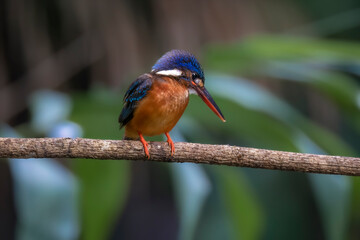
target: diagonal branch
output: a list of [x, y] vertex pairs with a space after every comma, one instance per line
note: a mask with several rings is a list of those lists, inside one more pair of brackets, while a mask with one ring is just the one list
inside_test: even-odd
[[[245, 167], [282, 170], [329, 174], [334, 174], [360, 176], [360, 158], [322, 155], [308, 154], [278, 151], [223, 145], [216, 145], [189, 143], [178, 142], [174, 144], [176, 151], [174, 156], [170, 158], [170, 149], [166, 142], [149, 142], [150, 157], [149, 161], [166, 162], [184, 162], [201, 163]], [[138, 141], [112, 140], [105, 140], [78, 138], [74, 139], [68, 138], [0, 138], [0, 158], [75, 158], [108, 159], [147, 160], [144, 154], [142, 144]]]

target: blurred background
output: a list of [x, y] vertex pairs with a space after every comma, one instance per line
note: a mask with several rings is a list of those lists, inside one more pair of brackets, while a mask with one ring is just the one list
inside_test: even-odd
[[[70, 0], [55, 1], [33, 0], [3, 0], [0, 4], [0, 135], [18, 137], [82, 137], [106, 139], [121, 139], [123, 135], [117, 121], [124, 93], [137, 76], [150, 70], [155, 61], [165, 52], [172, 49], [186, 49], [197, 56], [205, 71], [206, 85], [227, 119], [223, 124], [198, 97], [192, 96], [185, 114], [170, 135], [176, 141], [234, 145], [299, 152], [360, 157], [360, 2], [355, 0], [272, 0], [179, 1], [169, 0], [98, 1]], [[338, 176], [190, 164], [149, 163], [145, 162], [55, 159], [5, 160], [0, 161], [0, 239], [181, 239], [360, 239], [360, 182], [358, 177]], [[163, 140], [163, 135], [148, 140]]]

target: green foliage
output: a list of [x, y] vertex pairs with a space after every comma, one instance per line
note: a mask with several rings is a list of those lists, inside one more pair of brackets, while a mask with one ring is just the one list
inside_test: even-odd
[[[129, 185], [129, 163], [121, 161], [105, 161], [101, 160], [95, 161], [82, 160], [80, 159], [73, 162], [72, 166], [80, 181], [81, 189], [80, 197], [83, 226], [82, 239], [89, 240], [107, 239], [113, 229], [115, 221], [125, 202]], [[119, 130], [117, 122], [117, 115], [119, 111], [119, 104], [121, 101], [117, 96], [106, 91], [96, 91], [86, 94], [77, 94], [73, 95], [74, 105], [72, 120], [80, 124], [84, 129], [85, 133], [85, 137], [105, 139], [121, 139], [122, 135]]]
[[[343, 116], [345, 128], [352, 129], [355, 135], [359, 136], [359, 85], [352, 76], [358, 74], [360, 59], [359, 44], [346, 42], [282, 37], [256, 37], [231, 45], [219, 45], [209, 47], [206, 57], [208, 68], [226, 73], [247, 75], [258, 79], [263, 78], [282, 83], [286, 81], [299, 83], [316, 90], [332, 102]], [[212, 91], [223, 97], [236, 102], [252, 110], [264, 113], [266, 117], [260, 119], [265, 122], [275, 119], [288, 128], [287, 134], [297, 151], [341, 155], [359, 155], [350, 145], [356, 146], [358, 141], [345, 143], [343, 139], [349, 139], [340, 132], [333, 133], [318, 125], [291, 107], [282, 100], [275, 97], [255, 84], [251, 83], [240, 83], [248, 81], [243, 79], [232, 82], [226, 77], [217, 76], [217, 80], [213, 80], [210, 86], [214, 83]], [[349, 217], [350, 197], [357, 195], [351, 193], [351, 181], [355, 180], [340, 176], [339, 177], [311, 175], [310, 180], [318, 209], [327, 239], [343, 239], [347, 236], [349, 227]], [[272, 144], [277, 145], [275, 149], [286, 150], [279, 140], [273, 135]], [[305, 236], [298, 232], [306, 223], [302, 222], [292, 233], [298, 236]], [[250, 121], [246, 123], [248, 130], [254, 128], [257, 122]], [[258, 138], [256, 144], [252, 141], [252, 146], [262, 146], [261, 142], [267, 138]], [[233, 131], [248, 140], [245, 134], [235, 132], [238, 128], [232, 126]], [[233, 108], [230, 115], [235, 115], [239, 108]], [[273, 234], [277, 239], [290, 237]], [[262, 188], [267, 184], [263, 182], [258, 188]], [[358, 186], [355, 187], [354, 192], [358, 192]], [[271, 237], [271, 231], [265, 235]], [[284, 183], [287, 175], [283, 174]], [[294, 148], [287, 149], [294, 152]], [[306, 208], [306, 206], [299, 206], [299, 208]], [[253, 134], [255, 138], [260, 135]], [[263, 127], [267, 123], [261, 123]], [[260, 132], [263, 128], [258, 128]]]
[[[359, 144], [357, 140], [360, 134], [359, 85], [354, 76], [359, 69], [360, 55], [360, 45], [356, 43], [286, 37], [258, 36], [234, 44], [209, 46], [205, 51], [206, 86], [215, 99], [227, 119], [225, 124], [220, 121], [198, 97], [192, 97], [184, 116], [175, 130], [187, 141], [206, 143], [229, 144], [289, 151], [352, 156], [357, 156]], [[323, 237], [330, 239], [343, 239], [349, 237], [349, 230], [352, 222], [360, 218], [360, 212], [357, 204], [360, 185], [354, 178], [315, 175], [213, 166], [195, 170], [177, 169], [175, 164], [173, 168], [175, 195], [179, 207], [181, 227], [179, 235], [184, 239], [215, 239], [222, 236], [232, 239], [317, 239]], [[83, 239], [102, 239], [108, 235], [115, 217], [121, 211], [128, 193], [129, 181], [129, 167], [126, 162], [96, 161], [79, 161], [74, 162], [74, 170], [78, 175], [83, 186], [82, 199], [84, 227]], [[99, 138], [120, 139], [122, 135], [116, 121], [121, 108], [121, 94], [115, 95], [107, 90], [74, 95], [75, 108], [71, 119], [83, 126], [87, 137]], [[280, 93], [274, 94], [259, 84], [261, 83], [281, 85], [286, 91], [286, 86], [300, 86], [297, 91], [304, 91], [303, 95], [306, 99], [306, 91], [310, 90], [328, 100], [339, 113], [339, 130], [330, 130], [310, 117], [306, 107], [312, 100], [297, 99], [304, 108], [298, 110], [296, 103], [286, 100]], [[206, 184], [206, 191], [200, 192], [191, 199], [192, 194], [197, 188], [190, 181], [201, 181]], [[248, 79], [262, 79], [254, 82]], [[188, 180], [182, 182], [182, 177]], [[239, 78], [240, 75], [248, 78]], [[350, 131], [352, 137], [348, 137]]]
[[212, 168], [216, 176], [216, 180], [218, 184], [220, 194], [222, 195], [226, 210], [231, 222], [232, 230], [234, 233], [234, 239], [259, 239], [262, 234], [264, 218], [264, 213], [248, 181], [241, 171], [233, 168], [225, 167]]

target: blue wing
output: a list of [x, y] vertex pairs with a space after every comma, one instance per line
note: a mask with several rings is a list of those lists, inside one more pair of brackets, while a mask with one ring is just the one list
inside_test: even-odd
[[134, 110], [136, 109], [137, 105], [138, 102], [146, 96], [152, 85], [152, 79], [151, 75], [147, 74], [145, 74], [140, 76], [137, 80], [132, 83], [129, 88], [124, 97], [124, 106], [118, 120], [120, 124], [120, 128], [121, 128], [127, 124], [133, 117]]

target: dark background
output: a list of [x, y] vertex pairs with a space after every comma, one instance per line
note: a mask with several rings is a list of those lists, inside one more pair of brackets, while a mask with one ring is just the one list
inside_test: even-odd
[[[0, 135], [5, 136], [39, 137], [72, 136], [108, 139], [122, 139], [123, 130], [119, 131], [117, 119], [122, 107], [122, 97], [130, 83], [143, 73], [150, 71], [152, 64], [165, 52], [172, 49], [185, 49], [195, 54], [204, 67], [206, 79], [205, 84], [225, 115], [227, 122], [223, 124], [196, 96], [192, 96], [187, 111], [170, 135], [177, 141], [236, 145], [288, 151], [351, 156], [360, 156], [360, 90], [359, 86], [360, 66], [360, 2], [355, 0], [315, 1], [306, 0], [176, 1], [170, 0], [100, 1], [68, 0], [56, 1], [34, 0], [2, 0], [0, 6]], [[59, 160], [3, 161], [0, 165], [0, 236], [34, 239], [360, 239], [360, 183], [358, 177], [351, 177], [189, 164], [174, 164], [118, 161]], [[161, 135], [150, 140], [163, 140]]]

